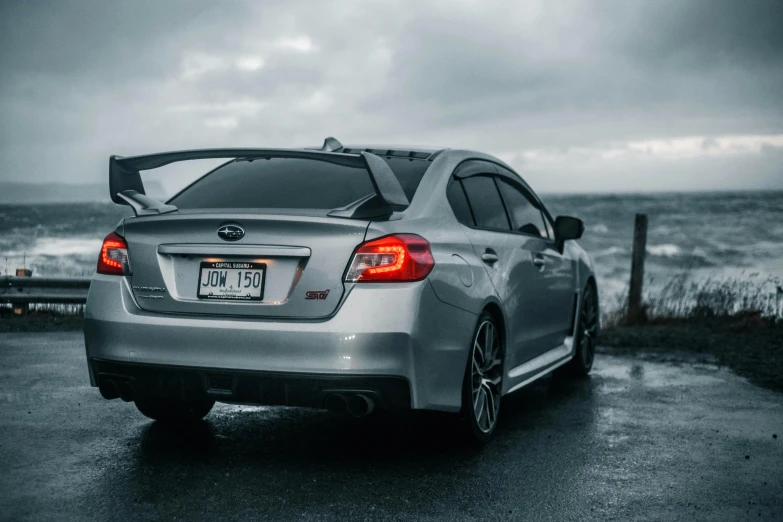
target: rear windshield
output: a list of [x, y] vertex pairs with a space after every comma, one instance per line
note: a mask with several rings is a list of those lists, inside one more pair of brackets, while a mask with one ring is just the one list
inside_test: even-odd
[[[332, 209], [344, 206], [374, 192], [368, 173], [365, 169], [347, 167], [316, 160], [285, 158], [245, 160], [234, 161], [216, 169], [174, 197], [170, 202], [180, 208], [259, 208]], [[396, 176], [409, 200], [411, 200], [430, 162], [425, 160], [402, 158], [384, 158]]]

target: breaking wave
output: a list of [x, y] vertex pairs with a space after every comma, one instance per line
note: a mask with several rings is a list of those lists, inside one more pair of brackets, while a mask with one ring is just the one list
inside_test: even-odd
[[628, 249], [618, 246], [613, 246], [608, 248], [592, 253], [592, 258], [599, 258], [609, 256], [625, 255], [630, 253]]
[[647, 246], [646, 250], [648, 254], [656, 256], [673, 257], [681, 255], [682, 251], [680, 247], [674, 244], [663, 244], [657, 245]]

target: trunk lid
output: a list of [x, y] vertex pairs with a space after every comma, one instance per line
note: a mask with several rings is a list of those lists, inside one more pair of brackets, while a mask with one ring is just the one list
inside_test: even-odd
[[[196, 314], [216, 316], [246, 316], [264, 318], [316, 319], [330, 316], [338, 306], [344, 290], [343, 278], [346, 267], [356, 246], [363, 242], [369, 222], [327, 217], [320, 211], [307, 214], [298, 208], [295, 215], [287, 215], [281, 209], [268, 213], [220, 213], [213, 211], [182, 211], [172, 214], [127, 219], [124, 226], [132, 273], [130, 280], [133, 293], [139, 306], [150, 312]], [[262, 287], [263, 294], [259, 300], [231, 300], [198, 298], [198, 288], [201, 283], [202, 262], [219, 268], [238, 266], [264, 267]], [[240, 239], [225, 241], [218, 236], [218, 230], [229, 225], [240, 227], [245, 233]], [[229, 281], [243, 277], [236, 272], [229, 272]], [[241, 263], [236, 265], [211, 263]], [[225, 269], [220, 275], [225, 279]]]

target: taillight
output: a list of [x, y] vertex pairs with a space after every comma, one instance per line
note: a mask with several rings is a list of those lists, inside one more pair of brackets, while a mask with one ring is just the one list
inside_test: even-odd
[[416, 281], [426, 278], [433, 268], [434, 263], [429, 244], [425, 239], [417, 235], [409, 234], [396, 234], [369, 241], [359, 246], [355, 252], [345, 278], [345, 282], [395, 282]]
[[126, 241], [116, 233], [113, 232], [106, 236], [103, 242], [96, 271], [100, 274], [113, 275], [130, 275], [131, 271], [128, 255], [128, 247]]

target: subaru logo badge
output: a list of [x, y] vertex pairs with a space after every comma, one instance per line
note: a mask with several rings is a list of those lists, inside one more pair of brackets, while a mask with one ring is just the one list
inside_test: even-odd
[[217, 234], [220, 238], [226, 241], [236, 241], [241, 239], [245, 234], [244, 230], [240, 226], [234, 225], [224, 225], [218, 229]]

